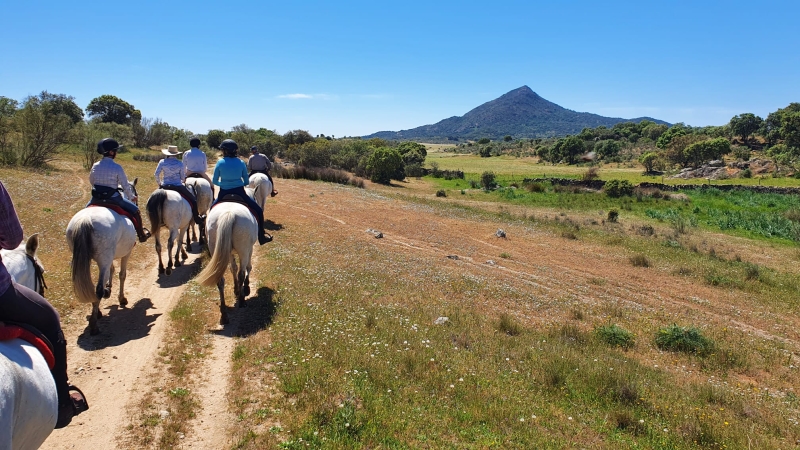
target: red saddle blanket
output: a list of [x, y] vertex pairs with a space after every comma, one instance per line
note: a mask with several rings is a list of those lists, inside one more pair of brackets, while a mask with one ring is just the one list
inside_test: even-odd
[[137, 222], [135, 217], [130, 214], [121, 207], [113, 204], [91, 204], [87, 207], [104, 207], [109, 209], [115, 212], [128, 218], [133, 222], [136, 228]]
[[29, 330], [19, 326], [0, 322], [0, 341], [10, 340], [19, 338], [33, 345], [43, 356], [48, 365], [51, 370], [54, 368], [55, 361], [53, 352], [49, 345], [41, 338]]

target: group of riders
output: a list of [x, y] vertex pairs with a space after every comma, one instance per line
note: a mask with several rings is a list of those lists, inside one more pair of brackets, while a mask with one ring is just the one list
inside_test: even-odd
[[[190, 143], [191, 149], [183, 153], [182, 161], [176, 158], [182, 154], [175, 145], [161, 151], [165, 157], [159, 162], [154, 175], [160, 188], [178, 191], [190, 204], [196, 223], [202, 223], [206, 218], [198, 212], [196, 197], [184, 184], [187, 177], [196, 176], [206, 179], [211, 186], [213, 198], [214, 186], [220, 187], [214, 203], [230, 199], [246, 203], [258, 222], [258, 241], [262, 245], [272, 240], [264, 231], [262, 208], [244, 191], [254, 173], [264, 173], [275, 187], [270, 172], [272, 164], [267, 156], [260, 153], [256, 146], [251, 147], [251, 155], [246, 163], [238, 157], [238, 145], [234, 140], [226, 139], [219, 145], [223, 155], [217, 162], [211, 179], [206, 173], [208, 163], [199, 138], [191, 138]], [[83, 393], [67, 381], [67, 342], [62, 331], [59, 314], [51, 304], [38, 293], [14, 282], [0, 257], [0, 325], [13, 324], [30, 330], [45, 341], [52, 350], [55, 362], [51, 369], [58, 397], [58, 416], [55, 428], [62, 428], [69, 424], [74, 416], [88, 409], [88, 403]], [[120, 208], [131, 217], [140, 242], [145, 242], [151, 235], [143, 226], [136, 195], [121, 165], [114, 161], [121, 146], [113, 138], [105, 138], [98, 142], [96, 151], [104, 157], [92, 166], [89, 177], [92, 187], [92, 198], [87, 206], [108, 206]], [[0, 249], [16, 249], [23, 240], [23, 230], [10, 196], [0, 180]], [[273, 187], [272, 196], [278, 195]]]

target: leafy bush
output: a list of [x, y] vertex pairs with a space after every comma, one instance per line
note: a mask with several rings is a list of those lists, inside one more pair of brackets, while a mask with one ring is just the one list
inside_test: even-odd
[[496, 188], [497, 184], [495, 180], [496, 178], [494, 173], [490, 171], [485, 171], [481, 176], [480, 184], [482, 188], [486, 190], [490, 190]]
[[610, 325], [605, 325], [597, 327], [595, 331], [596, 336], [603, 342], [613, 347], [621, 347], [627, 349], [632, 348], [635, 342], [634, 334], [614, 324]]
[[694, 327], [685, 328], [674, 324], [673, 325], [659, 329], [655, 341], [657, 347], [662, 350], [673, 351], [695, 354], [699, 356], [705, 356], [711, 353], [714, 349], [714, 345], [713, 341], [703, 335], [701, 331]]
[[436, 192], [436, 197], [447, 197], [445, 190], [441, 189]]
[[613, 209], [608, 212], [607, 218], [608, 222], [615, 223], [618, 221], [619, 212], [617, 210]]
[[366, 170], [370, 177], [371, 181], [385, 184], [389, 184], [392, 179], [399, 181], [403, 180], [405, 175], [404, 172], [403, 162], [399, 152], [394, 149], [386, 147], [377, 148], [367, 159], [366, 164]]
[[529, 192], [535, 193], [533, 192], [540, 193], [545, 192], [545, 188], [544, 184], [536, 182], [527, 182], [522, 185]]
[[620, 180], [612, 179], [605, 183], [604, 189], [605, 193], [610, 197], [615, 198], [626, 196], [632, 196], [634, 188], [632, 184], [626, 180]]

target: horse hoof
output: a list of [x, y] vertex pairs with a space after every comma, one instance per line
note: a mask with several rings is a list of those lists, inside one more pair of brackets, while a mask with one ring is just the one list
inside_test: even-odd
[[164, 274], [165, 273], [165, 269], [163, 267], [159, 267], [158, 269], [158, 273], [160, 274]]
[[167, 267], [165, 270], [165, 274], [168, 276], [171, 275], [172, 271], [171, 267]]
[[126, 306], [128, 304], [128, 300], [127, 299], [123, 297], [124, 298], [120, 298], [119, 301], [120, 306]]
[[103, 293], [103, 298], [109, 298], [111, 294], [111, 290], [109, 289], [105, 289]]
[[174, 264], [174, 265], [176, 268], [181, 266], [181, 261], [177, 260], [176, 260]]

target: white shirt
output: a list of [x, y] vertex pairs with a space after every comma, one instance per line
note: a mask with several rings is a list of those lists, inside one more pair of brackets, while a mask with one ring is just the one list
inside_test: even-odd
[[[168, 157], [159, 161], [155, 173], [155, 178], [158, 185], [181, 185], [185, 180], [185, 168], [183, 164], [174, 157]], [[159, 180], [163, 174], [163, 181]]]
[[121, 186], [128, 198], [133, 199], [135, 196], [122, 167], [109, 157], [104, 157], [94, 164], [91, 169], [89, 178], [90, 184], [104, 186], [116, 189]]
[[208, 167], [207, 158], [204, 152], [197, 148], [192, 148], [184, 153], [183, 154], [182, 160], [187, 172], [205, 173]]

